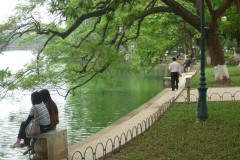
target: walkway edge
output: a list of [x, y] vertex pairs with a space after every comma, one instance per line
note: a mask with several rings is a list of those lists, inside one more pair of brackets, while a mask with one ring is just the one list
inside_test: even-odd
[[[72, 158], [73, 154], [77, 152], [85, 153], [87, 148], [89, 147], [94, 148], [100, 143], [105, 144], [109, 139], [113, 139], [117, 136], [121, 136], [122, 133], [128, 133], [126, 132], [130, 129], [131, 131], [133, 127], [136, 126], [144, 120], [155, 113], [158, 109], [162, 107], [163, 104], [174, 98], [175, 99], [178, 97], [185, 88], [185, 80], [187, 77], [191, 77], [196, 74], [196, 71], [194, 71], [183, 75], [180, 79], [179, 86], [179, 90], [173, 91], [171, 91], [171, 88], [166, 88], [151, 99], [136, 109], [131, 112], [110, 125], [94, 134], [87, 138], [73, 145], [68, 148], [69, 152], [69, 156], [68, 157]], [[94, 154], [97, 155], [97, 153]], [[87, 158], [86, 156], [85, 159]]]

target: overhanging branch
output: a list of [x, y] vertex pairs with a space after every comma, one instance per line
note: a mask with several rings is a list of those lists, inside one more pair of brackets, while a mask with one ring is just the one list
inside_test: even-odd
[[38, 33], [41, 34], [46, 34], [53, 33], [51, 34], [56, 35], [64, 39], [65, 38], [71, 34], [84, 20], [94, 17], [98, 17], [102, 16], [108, 12], [110, 11], [114, 11], [114, 9], [109, 7], [106, 7], [106, 8], [96, 11], [88, 13], [81, 15], [69, 29], [64, 32], [61, 32], [49, 29], [46, 31], [42, 31]]
[[171, 11], [175, 13], [173, 14], [179, 15], [181, 17], [188, 23], [198, 30], [200, 30], [200, 18], [198, 16], [194, 15], [188, 10], [179, 3], [174, 0], [162, 0], [162, 2], [163, 2], [173, 10]]
[[216, 10], [216, 14], [215, 15], [216, 17], [220, 17], [226, 10], [228, 7], [229, 9], [229, 6], [235, 1], [233, 0], [224, 0], [224, 1], [220, 7]]

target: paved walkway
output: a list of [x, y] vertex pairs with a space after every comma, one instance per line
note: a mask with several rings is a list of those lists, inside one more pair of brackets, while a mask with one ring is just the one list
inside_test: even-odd
[[[187, 92], [185, 88], [185, 79], [190, 78], [196, 73], [196, 69], [200, 66], [195, 66], [194, 70], [188, 73], [184, 74], [180, 78], [179, 86], [179, 90], [171, 91], [171, 88], [167, 88], [165, 89], [153, 98], [135, 110], [104, 129], [85, 139], [84, 140], [69, 147], [69, 155], [68, 159], [81, 160], [83, 156], [86, 160], [100, 157], [104, 154], [107, 153], [113, 149], [118, 147], [116, 144], [112, 145], [116, 141], [121, 140], [121, 144], [125, 143], [129, 139], [124, 139], [123, 135], [132, 136], [128, 133], [134, 129], [139, 130], [137, 126], [156, 113], [159, 109], [161, 107], [170, 100], [178, 97], [175, 102], [186, 102]], [[221, 101], [227, 97], [232, 100], [236, 98], [240, 99], [240, 87], [235, 88], [209, 88], [207, 93], [211, 98], [211, 100], [216, 99], [217, 96]], [[191, 92], [191, 101], [197, 101], [198, 93], [197, 89], [191, 89], [190, 94]], [[217, 93], [219, 94], [212, 94]], [[102, 149], [105, 148], [106, 150]]]

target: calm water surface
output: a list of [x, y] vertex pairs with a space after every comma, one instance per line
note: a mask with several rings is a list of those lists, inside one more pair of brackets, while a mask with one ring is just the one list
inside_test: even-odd
[[[164, 67], [159, 67], [149, 74], [124, 72], [119, 73], [111, 72], [107, 72], [108, 80], [107, 85], [100, 80], [96, 82], [92, 82], [76, 91], [76, 96], [71, 96], [64, 100], [64, 98], [56, 94], [51, 92], [52, 97], [58, 106], [59, 110], [60, 121], [59, 128], [67, 128], [68, 134], [68, 144], [71, 145], [93, 134], [114, 122], [120, 118], [138, 107], [153, 97], [162, 90], [162, 78], [165, 72]], [[18, 92], [4, 100], [0, 101], [0, 160], [27, 160], [29, 156], [23, 156], [22, 153], [27, 148], [21, 148], [11, 149], [9, 147], [16, 139], [20, 123], [26, 119], [29, 113], [31, 106], [30, 93], [25, 91], [18, 91]], [[0, 55], [0, 69], [9, 66], [13, 71], [24, 65], [24, 63], [32, 58], [31, 53], [26, 51], [22, 52], [9, 52], [4, 55]], [[17, 61], [12, 60], [14, 55], [18, 57]]]

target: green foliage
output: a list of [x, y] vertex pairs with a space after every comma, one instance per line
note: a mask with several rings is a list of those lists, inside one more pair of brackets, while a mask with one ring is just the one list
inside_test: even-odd
[[97, 74], [101, 74], [106, 68], [104, 68], [106, 64], [111, 63], [113, 64], [119, 62], [120, 59], [118, 54], [116, 54], [116, 50], [110, 45], [104, 44], [99, 45], [97, 43], [100, 38], [99, 34], [94, 33], [89, 36], [87, 40], [83, 41], [81, 47], [77, 47], [77, 43], [89, 32], [79, 29], [73, 34], [64, 40], [60, 38], [54, 38], [45, 49], [44, 53], [40, 54], [36, 50], [35, 55], [39, 60], [33, 60], [32, 63], [26, 66], [24, 70], [20, 70], [15, 77], [17, 80], [23, 72], [27, 71], [29, 72], [28, 76], [23, 79], [21, 79], [17, 82], [19, 87], [22, 89], [27, 89], [40, 87], [45, 86], [50, 84], [54, 87], [58, 87], [60, 83], [61, 84], [67, 84], [71, 87], [78, 85], [83, 85], [90, 79], [94, 78]]
[[197, 33], [196, 31], [179, 18], [172, 14], [168, 14], [164, 15], [152, 15], [145, 19], [142, 25], [141, 33], [142, 35], [137, 39], [136, 44], [136, 48], [132, 60], [133, 67], [139, 70], [143, 70], [147, 71], [151, 70], [154, 66], [162, 61], [164, 53], [168, 50], [177, 50], [177, 48], [184, 45], [188, 43], [192, 44], [194, 40], [187, 32], [191, 32], [193, 35]]
[[[25, 2], [17, 5], [15, 14], [9, 18], [8, 22], [0, 26], [0, 47], [2, 48], [9, 44], [14, 43], [21, 45], [32, 43], [39, 43], [42, 47], [36, 46], [33, 51], [37, 59], [32, 62], [15, 76], [16, 88], [30, 89], [51, 83], [57, 88], [57, 83], [63, 84], [70, 84], [70, 86], [80, 86], [95, 78], [106, 70], [109, 66], [114, 67], [121, 63], [131, 64], [133, 69], [139, 71], [150, 71], [156, 64], [161, 62], [163, 55], [166, 51], [173, 51], [185, 45], [191, 46], [199, 36], [198, 31], [188, 24], [191, 21], [199, 22], [195, 4], [189, 1], [170, 1], [173, 6], [163, 1], [131, 0], [114, 0], [110, 1], [94, 0], [53, 0], [49, 1], [41, 0], [28, 0]], [[236, 21], [235, 17], [231, 16], [234, 12], [230, 10], [225, 14], [231, 22], [225, 22], [221, 24], [222, 30], [224, 34], [229, 35], [227, 28], [228, 24]], [[216, 6], [222, 5], [222, 1], [210, 1]], [[48, 22], [46, 22], [42, 12], [47, 12]], [[185, 21], [187, 16], [194, 16], [189, 18], [190, 20]], [[198, 29], [197, 26], [192, 25]]]
[[224, 51], [224, 56], [226, 61], [231, 61], [231, 57], [233, 56], [234, 52], [235, 51], [229, 50], [225, 52]]
[[11, 77], [12, 74], [11, 73], [9, 70], [9, 68], [5, 68], [7, 69], [0, 70], [0, 77], [1, 87], [5, 86], [7, 83], [6, 79], [7, 80], [10, 76]]
[[222, 40], [223, 45], [229, 50], [229, 49], [233, 49], [236, 48], [236, 38], [240, 36], [240, 28], [239, 26], [240, 22], [240, 18], [238, 14], [236, 14], [237, 7], [234, 5], [232, 7], [228, 9], [219, 21], [219, 29], [220, 37]]

